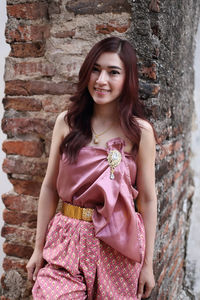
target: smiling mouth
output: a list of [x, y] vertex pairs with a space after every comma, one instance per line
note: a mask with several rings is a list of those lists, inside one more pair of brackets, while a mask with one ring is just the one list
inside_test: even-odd
[[94, 88], [95, 92], [99, 93], [100, 94], [106, 94], [110, 92], [110, 90], [103, 89], [99, 88]]

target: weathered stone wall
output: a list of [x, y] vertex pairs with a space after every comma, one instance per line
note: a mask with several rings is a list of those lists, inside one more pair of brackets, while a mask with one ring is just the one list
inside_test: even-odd
[[3, 149], [7, 155], [3, 167], [13, 185], [13, 190], [2, 197], [5, 205], [4, 216], [5, 224], [1, 233], [6, 239], [4, 246], [5, 257], [3, 265], [5, 273], [2, 279], [3, 295], [9, 299], [29, 299], [31, 285], [26, 280], [25, 265], [33, 250], [36, 219], [37, 199], [46, 167], [52, 130], [57, 114], [67, 107], [67, 101], [75, 89], [79, 67], [86, 53], [95, 42], [110, 35], [116, 35], [131, 41], [137, 49], [140, 78], [140, 94], [147, 107], [147, 112], [155, 127], [166, 151], [158, 149], [156, 173], [157, 177], [158, 205], [159, 210], [155, 257], [155, 273], [157, 284], [151, 298], [156, 300], [177, 299], [181, 291], [184, 274], [185, 242], [188, 228], [188, 218], [192, 191], [189, 164], [189, 152], [191, 120], [193, 105], [192, 99], [193, 87], [193, 64], [194, 38], [199, 11], [199, 3], [194, 0], [189, 1], [182, 0], [172, 3], [165, 0], [159, 5], [156, 1], [109, 0], [105, 1], [53, 0], [46, 1], [28, 0], [7, 0], [8, 21], [6, 32], [7, 41], [11, 46], [11, 52], [6, 61], [5, 80], [6, 84], [4, 104], [5, 112], [2, 127], [8, 138], [3, 144]]
[[[144, 100], [147, 105], [152, 111], [150, 114], [155, 125], [159, 136], [164, 142], [165, 153], [161, 151], [158, 155], [156, 171], [158, 195], [158, 229], [156, 243], [155, 270], [157, 281], [157, 285], [152, 295], [151, 299], [178, 299], [181, 295], [184, 287], [182, 285], [185, 274], [185, 248], [188, 231], [191, 202], [191, 198], [193, 191], [193, 186], [189, 166], [191, 135], [191, 124], [193, 108], [193, 90], [194, 86], [193, 77], [193, 63], [194, 39], [198, 23], [200, 8], [200, 3], [197, 1], [177, 1], [172, 3], [168, 1], [162, 1], [160, 6], [153, 0], [154, 8], [154, 12], [149, 13], [147, 1], [135, 1], [133, 7], [130, 39], [134, 42], [142, 63], [154, 61], [157, 69], [156, 78], [154, 82], [158, 84], [160, 89], [158, 97], [149, 97]], [[187, 296], [185, 294], [183, 299], [185, 300]]]

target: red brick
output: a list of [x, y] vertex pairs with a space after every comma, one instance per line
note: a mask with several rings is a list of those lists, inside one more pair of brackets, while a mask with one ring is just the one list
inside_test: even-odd
[[174, 151], [176, 151], [180, 150], [180, 149], [182, 146], [182, 141], [176, 141], [174, 147]]
[[169, 140], [169, 136], [170, 138], [172, 134], [172, 127], [170, 126], [166, 126], [162, 128], [157, 127], [156, 129], [158, 133], [159, 137], [158, 136], [158, 141], [162, 146], [162, 142], [163, 144], [168, 138]]
[[174, 158], [172, 157], [171, 156], [169, 161], [165, 160], [164, 160], [158, 165], [159, 167], [156, 171], [156, 175], [158, 179], [160, 179], [165, 175], [172, 170], [172, 167], [174, 167]]
[[162, 148], [160, 152], [159, 150], [158, 157], [160, 160], [161, 160], [165, 158], [167, 156], [172, 154], [174, 149], [174, 146], [172, 141], [171, 141], [167, 144], [161, 146], [163, 146], [163, 150]]
[[[183, 277], [180, 282], [180, 280], [173, 281], [174, 285], [173, 283], [171, 290], [170, 288], [168, 295], [168, 299], [166, 300], [173, 300], [178, 298], [180, 298], [176, 296], [180, 294], [180, 286], [182, 286], [183, 280], [182, 282]], [[187, 298], [185, 297], [186, 298], [180, 297], [184, 300]]]
[[103, 24], [99, 25], [96, 25], [96, 29], [97, 33], [102, 34], [109, 34], [116, 31], [120, 33], [124, 33], [125, 32], [130, 28], [130, 24], [125, 25], [121, 25], [120, 27], [120, 25], [116, 26], [109, 24]]
[[[35, 228], [36, 225], [37, 215], [33, 214], [20, 212], [7, 210], [8, 209], [4, 209], [3, 214], [3, 218], [6, 224], [17, 225], [22, 226], [25, 222], [29, 228]], [[15, 229], [8, 227], [3, 227], [2, 231], [2, 235], [5, 237], [8, 233], [9, 235], [9, 230], [12, 231], [10, 230], [17, 232], [16, 229], [17, 231], [16, 227]]]
[[69, 38], [67, 37], [71, 38], [75, 36], [75, 30], [71, 30], [69, 31], [59, 31], [51, 35], [54, 37], [59, 38]]
[[180, 123], [177, 127], [173, 127], [172, 129], [173, 135], [176, 139], [177, 137], [178, 136], [183, 134], [183, 127]]
[[46, 18], [48, 15], [48, 3], [43, 1], [40, 2], [30, 3], [22, 3], [11, 5], [7, 5], [7, 11], [8, 15], [15, 18], [35, 20], [39, 18]]
[[164, 185], [164, 190], [168, 190], [172, 185], [173, 181], [173, 177], [171, 176], [166, 176], [164, 179], [164, 183], [163, 181]]
[[[2, 296], [1, 295], [0, 300], [11, 300], [11, 299], [4, 296]], [[2, 286], [3, 286], [3, 285], [2, 284]]]
[[173, 176], [174, 180], [174, 181], [178, 179], [185, 170], [186, 169], [189, 167], [189, 161], [185, 161], [180, 167], [179, 165], [179, 172], [178, 170], [175, 174], [174, 172], [174, 178]]
[[13, 173], [18, 174], [23, 174], [35, 176], [39, 175], [44, 177], [47, 166], [47, 162], [43, 162], [30, 159], [20, 158], [13, 158], [12, 157], [4, 159], [3, 166], [3, 170], [4, 172], [9, 174]]
[[173, 254], [171, 258], [171, 261], [175, 261], [176, 257], [180, 256], [179, 255], [180, 250], [181, 246], [180, 243], [177, 242], [177, 246], [172, 248], [175, 248], [173, 250]]
[[3, 249], [4, 253], [10, 256], [12, 256], [21, 258], [25, 258], [29, 259], [32, 254], [33, 250], [33, 248], [29, 246], [19, 245], [15, 243], [14, 244], [6, 242], [3, 245]]
[[146, 110], [146, 114], [147, 112], [148, 116], [153, 118], [154, 119], [158, 119], [158, 118], [160, 115], [160, 105], [158, 104], [154, 104], [156, 105], [151, 105], [151, 107], [147, 107]]
[[4, 118], [2, 121], [2, 129], [4, 133], [8, 134], [8, 136], [14, 136], [23, 134], [36, 133], [43, 137], [53, 129], [54, 123], [53, 121], [48, 121], [43, 119], [33, 118]]
[[163, 235], [164, 235], [168, 233], [169, 229], [169, 224], [167, 221], [163, 230], [162, 229]]
[[151, 0], [150, 4], [149, 5], [149, 10], [153, 12], [158, 12], [156, 13], [160, 12], [160, 8], [159, 4], [160, 6], [160, 1], [156, 0], [155, 2], [155, 0]]
[[10, 181], [13, 185], [14, 187], [14, 191], [19, 194], [30, 195], [35, 197], [39, 196], [40, 191], [42, 182], [38, 182], [29, 180], [13, 179], [10, 179]]
[[25, 43], [11, 44], [11, 51], [9, 55], [12, 57], [22, 58], [31, 57], [40, 57], [44, 56], [45, 52], [45, 43], [43, 42], [34, 42], [32, 43]]
[[73, 94], [76, 90], [76, 84], [69, 82], [63, 81], [65, 82], [57, 82], [59, 83], [54, 82], [50, 82], [38, 80], [31, 81], [15, 80], [10, 80], [12, 81], [7, 81], [5, 84], [5, 93], [8, 95], [12, 95], [14, 96], [19, 95], [27, 96], [38, 95], [42, 95], [47, 94], [56, 95]]
[[182, 176], [177, 179], [178, 183], [178, 190], [180, 191], [184, 185], [184, 180]]
[[[174, 249], [180, 246], [180, 241], [182, 237], [182, 228], [181, 224], [182, 226], [181, 222], [178, 222], [177, 227], [179, 228], [176, 228], [176, 234], [173, 239], [171, 243], [172, 248]], [[174, 257], [174, 252], [173, 254], [173, 259]]]
[[32, 94], [42, 95], [45, 94], [57, 95], [72, 94], [76, 91], [76, 84], [75, 84], [72, 82], [67, 82], [65, 81], [56, 83], [54, 82], [35, 81], [32, 81], [31, 83], [31, 87], [30, 92], [32, 92]]
[[185, 156], [184, 152], [180, 152], [182, 153], [179, 153], [177, 157], [177, 161], [178, 163], [182, 162], [185, 158]]
[[[5, 281], [5, 275], [4, 273], [1, 277], [1, 285], [4, 290], [6, 288]], [[6, 298], [7, 297], [2, 296], [0, 299], [3, 300], [11, 300]]]
[[24, 25], [19, 25], [18, 24], [17, 29], [14, 30], [7, 27], [5, 35], [6, 35], [6, 42], [8, 43], [19, 42], [23, 42], [34, 41], [34, 42], [38, 41], [42, 41], [48, 38], [50, 34], [50, 26], [46, 24], [44, 25], [28, 25], [22, 24]]
[[[170, 245], [170, 243], [172, 238], [172, 234], [171, 232], [169, 233], [168, 231], [167, 240], [163, 240], [165, 239], [163, 238], [162, 248], [160, 250], [159, 258], [159, 262], [162, 262], [162, 260], [163, 262], [165, 255], [167, 259], [168, 257], [168, 251], [167, 251]], [[165, 238], [166, 236], [167, 232], [166, 234], [165, 232]], [[163, 235], [164, 237], [164, 232]]]
[[187, 167], [188, 169], [190, 164], [189, 160], [185, 160], [187, 161], [184, 161], [183, 170], [187, 169]]
[[12, 257], [13, 258], [7, 257], [5, 257], [3, 261], [3, 267], [4, 271], [7, 271], [15, 269], [17, 270], [19, 270], [17, 269], [22, 270], [26, 272], [26, 267], [27, 261], [24, 261], [24, 260]]
[[177, 269], [173, 277], [173, 281], [174, 280], [178, 279], [176, 278], [179, 277], [181, 272], [183, 272], [184, 260], [185, 259], [182, 259], [179, 264]]
[[35, 241], [35, 226], [34, 229], [25, 228], [13, 226], [4, 225], [2, 229], [2, 237], [6, 238], [6, 241], [12, 242], [25, 244], [29, 246], [33, 246]]
[[170, 217], [173, 209], [172, 206], [166, 206], [166, 209], [163, 211], [162, 212], [160, 223], [160, 224], [164, 224]]
[[168, 241], [164, 244], [166, 245], [163, 245], [161, 249], [159, 250], [161, 250], [159, 256], [159, 262], [162, 262], [168, 259], [168, 252], [167, 251], [169, 247], [169, 241]]
[[152, 24], [151, 23], [151, 28], [153, 35], [156, 35], [160, 40], [161, 38], [161, 29], [159, 25], [160, 24], [154, 24], [156, 23]]
[[67, 96], [54, 96], [50, 96], [42, 100], [42, 104], [44, 111], [48, 112], [52, 112], [59, 113], [60, 111], [64, 111], [68, 109], [70, 95], [65, 95]]
[[49, 77], [55, 75], [55, 68], [52, 63], [38, 62], [22, 62], [20, 63], [15, 63], [13, 66], [15, 78], [20, 75], [30, 75], [31, 77], [35, 75], [40, 76], [47, 76]]
[[21, 140], [6, 140], [8, 141], [4, 141], [2, 145], [2, 150], [8, 154], [17, 154], [26, 156], [31, 157], [40, 157], [44, 151], [44, 146], [40, 141], [28, 140], [25, 141]]
[[168, 273], [169, 277], [171, 277], [175, 270], [177, 266], [179, 260], [178, 256], [177, 258], [173, 260], [173, 264], [169, 267], [169, 272]]
[[158, 286], [160, 286], [161, 285], [166, 274], [167, 269], [168, 268], [164, 267], [157, 281]]
[[[159, 204], [160, 208], [159, 206], [160, 211], [164, 212], [166, 209], [166, 203], [171, 203], [170, 200], [171, 200], [171, 196], [170, 192], [167, 191], [169, 190], [164, 190], [165, 192], [165, 197], [161, 198], [160, 205]], [[159, 227], [160, 229], [162, 225], [166, 223], [164, 222], [163, 221]], [[163, 188], [161, 188], [160, 193], [160, 194], [163, 193]], [[165, 177], [167, 177], [166, 175]]]
[[183, 168], [181, 172], [180, 170], [175, 173], [174, 172], [173, 178], [175, 182], [178, 178], [179, 180], [179, 176], [180, 177], [183, 170]]
[[150, 97], [157, 97], [159, 93], [160, 89], [160, 86], [157, 84], [144, 81], [140, 80], [139, 85], [139, 90], [141, 99], [145, 99], [144, 100], [149, 98]]
[[2, 199], [4, 204], [7, 209], [12, 210], [17, 210], [21, 212], [26, 212], [37, 213], [37, 198], [29, 196], [20, 195], [13, 193], [9, 192], [11, 193], [6, 193], [2, 195]]
[[157, 78], [157, 68], [155, 63], [153, 63], [149, 66], [147, 66], [143, 65], [139, 67], [139, 72], [140, 76], [145, 78], [150, 79], [156, 80]]
[[40, 100], [35, 99], [33, 98], [19, 97], [15, 98], [17, 97], [9, 98], [11, 97], [7, 97], [3, 99], [3, 102], [5, 110], [10, 109], [12, 109], [22, 111], [40, 111], [42, 107]]

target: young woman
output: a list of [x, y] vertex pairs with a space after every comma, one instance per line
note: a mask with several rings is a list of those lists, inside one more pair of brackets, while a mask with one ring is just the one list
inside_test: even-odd
[[[135, 51], [128, 41], [115, 37], [111, 37], [98, 42], [91, 50], [87, 56], [80, 70], [77, 91], [75, 95], [71, 97], [71, 104], [68, 111], [60, 114], [57, 119], [54, 128], [47, 172], [43, 182], [39, 199], [37, 231], [35, 249], [31, 258], [27, 265], [28, 278], [35, 281], [33, 292], [33, 299], [111, 299], [121, 299], [134, 300], [149, 297], [154, 284], [154, 279], [152, 263], [156, 223], [155, 162], [155, 139], [153, 127], [144, 119], [142, 106], [138, 98], [138, 83], [136, 59]], [[55, 214], [59, 198], [63, 201], [63, 211]], [[137, 202], [137, 212], [134, 206]]]

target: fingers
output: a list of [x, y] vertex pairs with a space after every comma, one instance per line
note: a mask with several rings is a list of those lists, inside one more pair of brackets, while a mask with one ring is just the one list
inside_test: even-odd
[[30, 264], [28, 263], [26, 267], [27, 269], [28, 276], [28, 280], [33, 281], [31, 280], [35, 281], [38, 273], [40, 269], [42, 266], [42, 262], [38, 262], [40, 263]]
[[143, 298], [149, 298], [154, 287], [153, 285], [143, 284], [142, 283], [140, 287], [139, 285], [138, 294], [138, 300], [142, 299]]
[[145, 287], [144, 293], [142, 297], [145, 298], [146, 298], [150, 297], [152, 290], [154, 287], [153, 285], [146, 284]]
[[36, 265], [35, 269], [33, 273], [33, 280], [35, 281], [38, 273], [41, 267], [41, 263], [40, 265]]
[[144, 288], [144, 281], [140, 280], [139, 279], [138, 293], [137, 294], [138, 300], [141, 300], [143, 294]]
[[146, 298], [150, 297], [153, 287], [154, 289], [155, 284], [153, 284], [145, 283], [144, 281], [140, 280], [138, 288], [138, 292], [137, 294], [138, 300], [141, 300], [142, 298]]
[[29, 266], [29, 265], [28, 263], [26, 267], [28, 275], [28, 280], [32, 281], [33, 279], [33, 275], [35, 268], [33, 264], [33, 266]]

